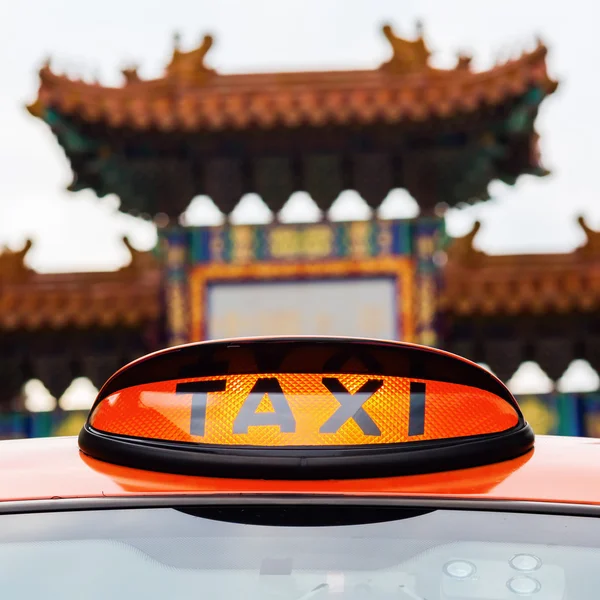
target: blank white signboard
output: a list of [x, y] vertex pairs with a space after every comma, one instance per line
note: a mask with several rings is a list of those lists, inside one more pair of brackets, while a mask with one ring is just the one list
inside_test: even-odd
[[207, 339], [270, 335], [338, 335], [392, 339], [399, 338], [396, 283], [392, 278], [359, 278], [340, 280], [271, 281], [244, 283], [215, 283], [208, 286]]

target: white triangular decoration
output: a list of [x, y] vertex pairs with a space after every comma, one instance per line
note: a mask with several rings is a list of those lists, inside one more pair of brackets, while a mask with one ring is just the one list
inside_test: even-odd
[[74, 380], [64, 393], [59, 400], [59, 404], [62, 410], [68, 411], [75, 410], [88, 410], [92, 405], [97, 395], [98, 391], [93, 384], [88, 378], [81, 377]]
[[182, 225], [189, 226], [214, 226], [221, 225], [224, 221], [224, 216], [214, 203], [211, 198], [205, 195], [199, 195], [194, 198], [186, 210], [182, 215], [180, 220]]
[[557, 389], [562, 393], [581, 393], [594, 392], [600, 390], [600, 378], [597, 372], [593, 368], [588, 361], [579, 359], [572, 362], [560, 379], [557, 384]]
[[536, 362], [528, 361], [521, 364], [507, 384], [512, 393], [516, 395], [530, 395], [551, 393], [554, 389], [553, 383], [547, 375]]
[[230, 215], [230, 220], [232, 224], [241, 225], [260, 225], [270, 223], [273, 219], [273, 214], [261, 197], [254, 193], [248, 193], [242, 197]]
[[52, 411], [56, 408], [57, 402], [56, 400], [42, 382], [37, 379], [32, 379], [25, 384], [23, 388], [24, 402], [25, 409], [30, 412], [48, 412]]
[[332, 204], [328, 212], [329, 218], [333, 221], [362, 221], [371, 219], [374, 213], [363, 198], [355, 190], [344, 190]]
[[420, 211], [418, 204], [415, 199], [411, 196], [407, 190], [396, 188], [391, 190], [380, 206], [377, 211], [379, 218], [386, 220], [399, 219], [412, 219], [417, 217]]
[[293, 193], [284, 205], [279, 213], [278, 218], [281, 223], [311, 223], [320, 221], [322, 217], [321, 211], [308, 193], [303, 191], [299, 191]]

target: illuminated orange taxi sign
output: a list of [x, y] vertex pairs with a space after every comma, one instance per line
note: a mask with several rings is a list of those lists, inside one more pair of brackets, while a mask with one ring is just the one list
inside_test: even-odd
[[267, 447], [397, 444], [406, 442], [439, 440], [503, 432], [518, 424], [518, 415], [512, 406], [490, 393], [470, 386], [394, 377], [347, 374], [291, 374], [236, 375], [163, 382], [134, 386], [111, 395], [98, 405], [90, 417], [90, 426], [102, 432], [138, 438], [216, 445], [237, 445]]
[[[372, 474], [387, 471], [398, 473], [456, 468], [478, 463], [515, 457], [531, 448], [534, 438], [515, 401], [497, 379], [475, 365], [454, 356], [412, 346], [394, 344], [398, 360], [390, 362], [389, 345], [374, 343], [367, 347], [348, 341], [329, 341], [329, 350], [315, 342], [314, 354], [298, 354], [299, 346], [310, 350], [310, 342], [303, 339], [278, 342], [277, 353], [268, 354], [268, 340], [231, 344], [228, 352], [217, 342], [212, 343], [216, 353], [195, 364], [188, 345], [181, 356], [161, 354], [148, 357], [157, 369], [129, 365], [110, 380], [101, 391], [79, 440], [83, 451], [95, 458], [143, 468], [189, 473], [225, 474], [267, 476], [291, 476], [291, 471], [302, 470], [305, 478], [357, 476], [361, 465]], [[221, 374], [181, 377], [195, 371], [221, 370]], [[267, 371], [268, 364], [280, 366], [277, 370]], [[199, 344], [200, 354], [210, 345]], [[440, 378], [434, 378], [436, 363]], [[229, 362], [216, 359], [228, 356]], [[410, 371], [422, 371], [411, 377]]]

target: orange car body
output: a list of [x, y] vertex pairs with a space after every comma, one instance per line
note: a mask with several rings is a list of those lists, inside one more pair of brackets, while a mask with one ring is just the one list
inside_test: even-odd
[[0, 502], [64, 499], [84, 499], [162, 496], [244, 494], [252, 495], [295, 494], [374, 497], [457, 498], [468, 500], [492, 500], [590, 505], [600, 505], [600, 445], [597, 440], [588, 438], [568, 438], [537, 436], [534, 450], [520, 458], [480, 467], [422, 475], [352, 480], [304, 481], [275, 481], [211, 478], [150, 472], [97, 461], [80, 452], [76, 438], [0, 441]]

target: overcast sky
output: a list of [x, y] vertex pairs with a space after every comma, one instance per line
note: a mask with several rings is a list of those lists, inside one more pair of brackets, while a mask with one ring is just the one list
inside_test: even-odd
[[[36, 241], [30, 256], [30, 264], [41, 271], [58, 271], [115, 268], [129, 259], [118, 239], [126, 232], [140, 249], [150, 248], [156, 239], [153, 226], [116, 213], [116, 199], [98, 200], [91, 191], [71, 194], [64, 191], [71, 178], [68, 163], [46, 126], [27, 114], [23, 106], [35, 98], [39, 65], [50, 54], [57, 69], [91, 78], [97, 75], [104, 84], [119, 84], [121, 67], [132, 61], [140, 63], [143, 76], [158, 76], [170, 56], [173, 31], [181, 32], [183, 45], [189, 49], [208, 31], [217, 39], [207, 61], [220, 72], [374, 67], [387, 58], [389, 50], [379, 28], [384, 21], [392, 22], [398, 34], [413, 35], [415, 20], [424, 20], [426, 36], [439, 66], [452, 65], [457, 50], [473, 51], [477, 68], [488, 68], [499, 55], [506, 57], [532, 48], [537, 34], [550, 46], [549, 72], [562, 83], [558, 92], [543, 105], [538, 121], [544, 164], [554, 172], [548, 179], [522, 178], [515, 187], [492, 184], [493, 202], [449, 214], [449, 232], [460, 236], [470, 228], [475, 217], [484, 221], [477, 245], [490, 252], [531, 252], [568, 251], [582, 242], [583, 236], [576, 223], [576, 216], [583, 213], [592, 227], [600, 228], [600, 208], [597, 175], [600, 92], [597, 72], [600, 55], [597, 39], [600, 6], [592, 0], [572, 0], [568, 3], [537, 0], [505, 0], [498, 2], [475, 0], [210, 0], [103, 0], [99, 2], [76, 0], [22, 0], [18, 2], [0, 2], [0, 234], [0, 243], [17, 249], [28, 236]], [[192, 210], [195, 223], [205, 219], [202, 201]], [[400, 200], [388, 209], [407, 210]], [[253, 205], [246, 202], [246, 217]]]

